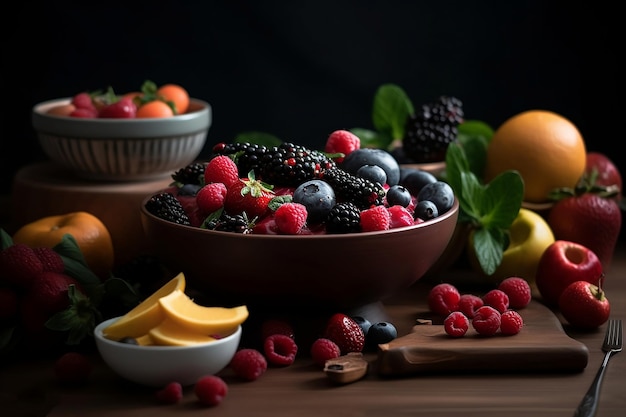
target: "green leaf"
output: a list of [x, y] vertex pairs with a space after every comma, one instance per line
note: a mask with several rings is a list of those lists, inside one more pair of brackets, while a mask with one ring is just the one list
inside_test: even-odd
[[523, 200], [524, 188], [523, 180], [517, 171], [505, 171], [498, 175], [486, 186], [480, 202], [480, 210], [482, 214], [482, 223], [484, 227], [490, 228], [509, 229], [512, 223], [518, 215]]
[[55, 314], [46, 321], [45, 325], [49, 330], [64, 332], [68, 333], [66, 344], [71, 345], [79, 344], [84, 338], [92, 335], [95, 325], [100, 322], [102, 318], [100, 313], [88, 297], [84, 296], [81, 292], [76, 289], [75, 285], [71, 284], [68, 288], [68, 296], [70, 299], [70, 306], [66, 309]]
[[141, 298], [130, 283], [120, 278], [113, 277], [103, 282], [103, 286], [106, 297], [111, 298], [116, 300], [116, 303], [129, 307], [137, 306]]
[[384, 84], [378, 88], [374, 98], [372, 114], [373, 125], [377, 131], [391, 138], [400, 140], [404, 137], [406, 121], [409, 115], [414, 114], [414, 108], [412, 102], [402, 88], [394, 84]]
[[74, 237], [70, 234], [65, 234], [62, 239], [53, 249], [62, 257], [65, 267], [65, 272], [70, 276], [77, 280], [90, 298], [97, 304], [102, 299], [103, 291], [101, 280], [87, 265], [84, 257]]
[[502, 260], [506, 239], [504, 231], [500, 229], [482, 228], [475, 231], [472, 237], [475, 254], [483, 272], [488, 275], [492, 275], [500, 264]]
[[5, 249], [13, 245], [13, 241], [11, 235], [8, 234], [4, 229], [0, 228], [0, 233], [1, 249]]
[[360, 139], [362, 148], [375, 148], [386, 149], [390, 146], [393, 141], [392, 137], [386, 134], [367, 129], [361, 128], [353, 128], [349, 130], [356, 135]]
[[271, 134], [262, 132], [254, 131], [248, 131], [237, 134], [233, 142], [236, 143], [244, 143], [246, 142], [254, 144], [263, 145], [268, 147], [280, 145], [282, 142], [279, 138]]
[[289, 203], [293, 201], [293, 197], [290, 195], [282, 195], [274, 197], [269, 201], [268, 206], [270, 210], [275, 211], [283, 204], [285, 203]]

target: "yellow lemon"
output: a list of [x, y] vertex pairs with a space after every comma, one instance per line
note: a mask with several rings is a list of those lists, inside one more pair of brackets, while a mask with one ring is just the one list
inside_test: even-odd
[[194, 332], [180, 326], [175, 322], [170, 319], [166, 318], [161, 324], [149, 331], [149, 336], [155, 345], [181, 346], [185, 346], [194, 344], [210, 342], [216, 340], [214, 337]]
[[209, 307], [202, 306], [196, 303], [181, 290], [177, 290], [159, 300], [162, 309], [168, 319], [182, 327], [197, 334], [212, 335], [229, 333], [248, 318], [248, 308], [244, 305], [233, 307], [217, 307], [213, 306]]
[[125, 337], [138, 338], [148, 334], [149, 331], [160, 324], [165, 317], [164, 313], [159, 302], [160, 299], [176, 291], [184, 291], [186, 282], [183, 272], [179, 274], [172, 279], [118, 320], [114, 322], [103, 330], [104, 337], [114, 340], [119, 340]]

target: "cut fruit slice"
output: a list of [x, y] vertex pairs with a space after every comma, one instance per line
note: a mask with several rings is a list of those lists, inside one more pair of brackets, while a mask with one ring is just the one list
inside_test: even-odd
[[163, 322], [149, 332], [149, 335], [155, 345], [180, 346], [186, 346], [201, 343], [211, 342], [216, 340], [216, 338], [203, 334], [196, 333], [180, 326], [175, 322], [170, 319], [166, 318]]
[[166, 316], [180, 326], [198, 334], [211, 335], [230, 333], [239, 325], [243, 323], [248, 317], [249, 312], [245, 305], [234, 307], [207, 307], [197, 304], [181, 290], [176, 290], [167, 296], [160, 299], [159, 302]]
[[151, 334], [147, 334], [136, 338], [135, 339], [138, 345], [143, 346], [155, 345], [157, 343], [155, 343], [150, 335]]
[[147, 334], [153, 328], [159, 325], [163, 320], [165, 315], [159, 303], [159, 300], [175, 291], [185, 291], [186, 281], [183, 273], [181, 272], [138, 305], [103, 330], [103, 336], [109, 339], [115, 340], [119, 340], [125, 337], [138, 338]]

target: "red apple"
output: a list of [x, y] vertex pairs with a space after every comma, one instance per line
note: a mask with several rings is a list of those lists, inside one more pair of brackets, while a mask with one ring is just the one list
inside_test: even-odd
[[537, 288], [544, 302], [551, 306], [557, 306], [560, 295], [569, 284], [578, 281], [585, 281], [597, 285], [603, 274], [602, 264], [596, 254], [587, 247], [575, 242], [563, 240], [557, 240], [546, 248], [539, 261], [535, 280]]
[[586, 281], [577, 281], [568, 285], [561, 294], [558, 302], [559, 308], [564, 318], [573, 326], [583, 329], [593, 329], [598, 327], [605, 323], [608, 319], [610, 314], [610, 306], [609, 301], [601, 287], [590, 283]]

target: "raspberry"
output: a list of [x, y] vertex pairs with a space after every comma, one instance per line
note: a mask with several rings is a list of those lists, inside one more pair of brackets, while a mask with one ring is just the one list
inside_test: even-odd
[[196, 195], [196, 203], [199, 210], [205, 215], [210, 214], [222, 208], [223, 208], [227, 192], [226, 186], [220, 182], [215, 182], [204, 185]]
[[389, 228], [391, 229], [399, 227], [410, 226], [414, 224], [415, 222], [411, 213], [408, 209], [404, 207], [399, 205], [395, 205], [388, 208], [390, 216], [390, 223]]
[[223, 155], [218, 155], [209, 161], [205, 169], [204, 178], [206, 184], [214, 183], [215, 182], [224, 184], [227, 188], [238, 181], [239, 181], [239, 174], [237, 165], [229, 156]]
[[248, 381], [253, 381], [259, 378], [267, 369], [267, 361], [261, 352], [255, 349], [240, 349], [234, 355], [230, 363], [230, 367], [237, 376]]
[[324, 366], [326, 361], [332, 359], [339, 357], [341, 353], [340, 349], [336, 343], [329, 339], [323, 338], [319, 338], [314, 341], [311, 347], [310, 353], [313, 360], [316, 364], [320, 366]]
[[499, 330], [501, 322], [501, 313], [493, 307], [485, 305], [476, 310], [472, 323], [473, 328], [481, 335], [490, 336], [494, 335]]
[[264, 352], [268, 362], [273, 365], [282, 366], [286, 366], [290, 365], [294, 362], [298, 349], [298, 348], [294, 340], [288, 336], [280, 334], [275, 334], [268, 337], [264, 340]]
[[308, 215], [306, 206], [302, 204], [293, 202], [291, 203], [285, 203], [280, 205], [275, 212], [275, 221], [280, 233], [292, 235], [298, 234], [306, 224], [307, 216]]
[[361, 231], [364, 232], [386, 230], [390, 229], [390, 222], [391, 216], [387, 208], [382, 205], [380, 205], [361, 211], [360, 214]]
[[507, 294], [509, 298], [509, 307], [515, 309], [520, 309], [526, 307], [530, 302], [532, 297], [531, 288], [528, 282], [524, 279], [520, 277], [510, 277], [505, 279], [499, 284], [498, 289], [499, 289]]
[[54, 365], [54, 372], [57, 380], [63, 383], [77, 384], [85, 382], [88, 378], [93, 370], [93, 366], [88, 358], [83, 354], [76, 352], [67, 352], [57, 359]]
[[224, 380], [217, 376], [209, 375], [200, 378], [196, 383], [194, 388], [194, 392], [201, 404], [209, 406], [215, 406], [221, 403], [228, 392], [228, 387]]
[[268, 319], [263, 322], [261, 326], [261, 332], [262, 340], [264, 340], [268, 337], [277, 334], [281, 334], [294, 338], [294, 332], [292, 326], [288, 322], [278, 319]]
[[484, 305], [483, 299], [476, 295], [472, 294], [461, 294], [459, 302], [459, 311], [463, 313], [467, 318], [472, 319], [474, 316], [476, 310]]
[[447, 316], [444, 321], [444, 329], [447, 334], [453, 337], [461, 337], [465, 335], [469, 327], [470, 322], [467, 316], [460, 311], [454, 311]]
[[42, 263], [44, 272], [45, 271], [60, 272], [58, 273], [64, 272], [65, 266], [61, 255], [51, 248], [47, 247], [34, 247], [33, 251]]
[[0, 280], [25, 290], [30, 285], [37, 275], [43, 271], [43, 264], [31, 247], [25, 244], [19, 243], [9, 246], [0, 252]]
[[500, 331], [501, 329], [502, 334], [509, 335], [514, 335], [520, 332], [523, 326], [523, 319], [519, 313], [513, 310], [509, 310], [502, 313], [501, 318]]
[[509, 299], [506, 293], [498, 289], [493, 289], [486, 293], [482, 298], [485, 305], [488, 305], [493, 307], [501, 313], [505, 312], [509, 307]]
[[171, 382], [163, 388], [159, 390], [155, 393], [155, 398], [159, 403], [168, 404], [174, 404], [179, 402], [183, 398], [182, 385], [178, 382]]
[[344, 154], [344, 157], [332, 158], [337, 162], [342, 162], [349, 153], [360, 148], [360, 138], [351, 132], [346, 130], [336, 130], [329, 135], [325, 145], [324, 151], [329, 154], [340, 153]]
[[451, 284], [447, 283], [442, 283], [434, 286], [430, 291], [428, 295], [428, 304], [431, 311], [443, 317], [447, 317], [450, 313], [459, 309], [460, 294], [457, 288]]

